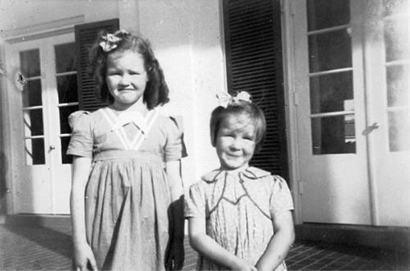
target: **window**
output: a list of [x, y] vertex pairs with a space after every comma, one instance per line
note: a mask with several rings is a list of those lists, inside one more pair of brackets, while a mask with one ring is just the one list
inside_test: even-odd
[[18, 74], [17, 82], [21, 85], [22, 89], [24, 128], [24, 134], [26, 161], [27, 165], [32, 165], [45, 164], [44, 139], [43, 112], [42, 92], [40, 58], [40, 52], [37, 48], [32, 50], [22, 51], [20, 53], [20, 62], [21, 74]]
[[410, 12], [410, 2], [401, 0], [384, 0], [383, 5], [384, 9], [383, 14], [383, 18], [385, 50], [386, 85], [387, 91], [387, 107], [389, 127], [389, 147], [391, 152], [406, 150], [410, 150], [410, 90], [410, 24], [409, 20]]
[[71, 130], [68, 124], [68, 116], [73, 112], [78, 110], [77, 71], [75, 52], [74, 48], [75, 44], [73, 43], [66, 44], [55, 45], [56, 73], [56, 77], [58, 97], [58, 104], [60, 123], [60, 140], [62, 149], [61, 154], [62, 163], [71, 163], [72, 157], [66, 154], [71, 134]]
[[309, 67], [310, 95], [312, 139], [312, 150], [313, 154], [355, 153], [356, 149], [354, 104], [353, 100], [352, 51], [350, 16], [350, 0], [307, 0]]

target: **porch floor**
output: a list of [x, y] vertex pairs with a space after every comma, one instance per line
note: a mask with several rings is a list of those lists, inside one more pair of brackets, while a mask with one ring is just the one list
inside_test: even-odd
[[[71, 238], [69, 230], [9, 225], [0, 225], [0, 270], [70, 270], [71, 266]], [[408, 252], [407, 255], [374, 249], [359, 247], [354, 247], [338, 246], [320, 243], [297, 242], [292, 248], [286, 260], [289, 270], [410, 270], [410, 261]], [[195, 266], [196, 254], [186, 241], [186, 254], [184, 270], [193, 270]]]

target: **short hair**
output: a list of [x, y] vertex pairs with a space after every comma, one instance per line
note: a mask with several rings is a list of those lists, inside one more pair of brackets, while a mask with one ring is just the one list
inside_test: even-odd
[[266, 121], [265, 116], [262, 110], [255, 104], [251, 102], [241, 100], [233, 103], [229, 103], [226, 107], [220, 106], [216, 107], [211, 113], [210, 126], [210, 130], [211, 142], [214, 147], [216, 144], [216, 140], [218, 132], [220, 128], [221, 123], [229, 116], [244, 114], [248, 116], [252, 122], [255, 128], [255, 140], [256, 144], [255, 148], [255, 152], [257, 152], [261, 149], [265, 135], [266, 131]]
[[[96, 84], [96, 96], [102, 100], [111, 103], [115, 102], [110, 93], [106, 82], [107, 62], [108, 56], [117, 53], [122, 53], [126, 51], [130, 51], [141, 54], [144, 61], [144, 66], [148, 77], [148, 81], [143, 96], [143, 100], [146, 104], [149, 110], [157, 106], [165, 104], [169, 101], [169, 90], [165, 80], [163, 72], [158, 61], [155, 56], [149, 41], [143, 37], [131, 34], [122, 30], [111, 34], [105, 31], [100, 31], [90, 51], [90, 62], [89, 71]], [[119, 40], [114, 44], [117, 45], [108, 51], [106, 51], [100, 46], [100, 42], [107, 36], [107, 34], [115, 36]]]

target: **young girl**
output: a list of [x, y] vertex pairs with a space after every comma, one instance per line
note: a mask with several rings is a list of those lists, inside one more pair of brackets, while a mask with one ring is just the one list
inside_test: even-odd
[[180, 160], [183, 155], [182, 133], [174, 120], [159, 114], [157, 107], [168, 102], [168, 89], [161, 69], [148, 42], [143, 38], [118, 30], [115, 34], [101, 33], [96, 44], [91, 50], [93, 74], [101, 97], [109, 101], [110, 105], [92, 113], [77, 112], [70, 116], [73, 130], [67, 153], [73, 155], [73, 171], [71, 201], [74, 255], [74, 265], [77, 270], [96, 269], [113, 270], [150, 270], [181, 269], [183, 262], [183, 211], [180, 202], [183, 189], [180, 174]]
[[266, 123], [263, 113], [255, 104], [251, 103], [249, 94], [242, 92], [235, 97], [231, 97], [213, 111], [210, 123], [212, 144], [215, 148], [220, 161], [220, 168], [212, 171], [203, 176], [201, 180], [190, 187], [189, 195], [186, 199], [185, 215], [189, 220], [189, 234], [192, 247], [198, 251], [200, 255], [197, 268], [202, 270], [286, 270], [284, 259], [294, 239], [294, 233], [292, 215], [293, 203], [286, 182], [280, 177], [263, 170], [248, 165], [255, 151], [259, 148], [264, 136]]

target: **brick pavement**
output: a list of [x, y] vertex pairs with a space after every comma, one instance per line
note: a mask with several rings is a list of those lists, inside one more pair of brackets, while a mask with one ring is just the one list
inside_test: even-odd
[[[66, 230], [23, 226], [0, 225], [0, 270], [69, 270], [71, 266], [71, 242], [70, 231]], [[288, 265], [289, 270], [410, 270], [410, 264], [408, 255], [404, 255], [383, 251], [373, 249], [330, 245], [304, 242], [305, 243], [296, 243], [292, 248], [286, 260]], [[196, 254], [189, 246], [186, 241], [186, 256], [184, 270], [193, 270], [195, 266]]]

